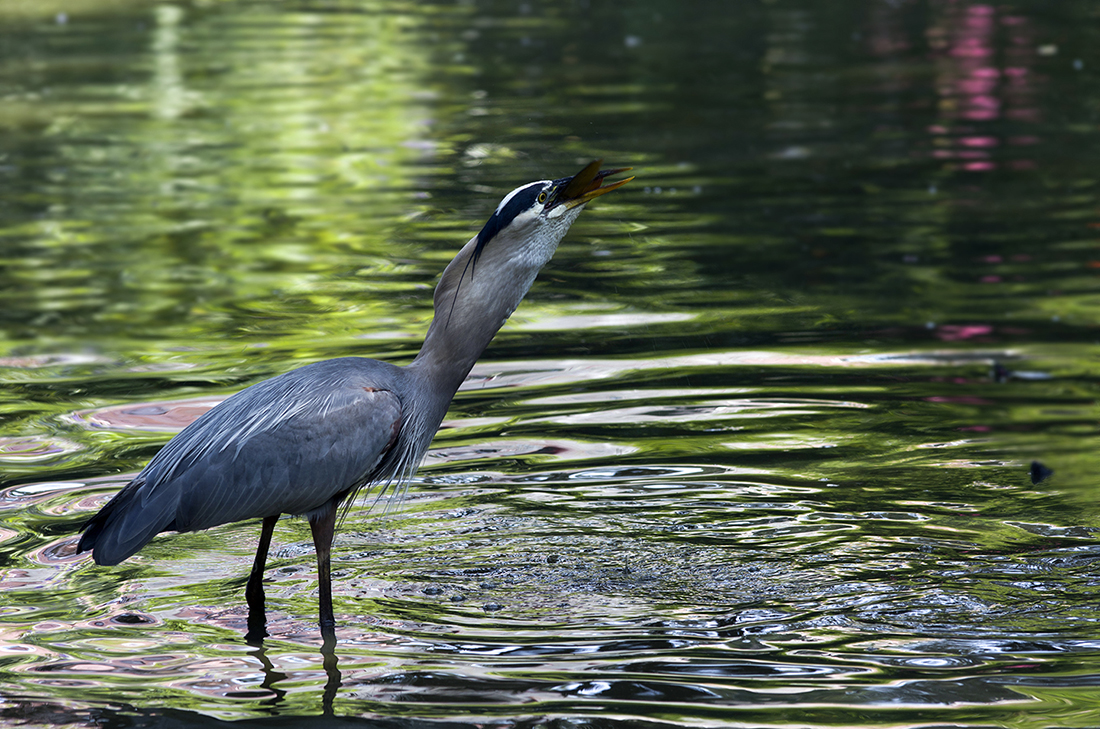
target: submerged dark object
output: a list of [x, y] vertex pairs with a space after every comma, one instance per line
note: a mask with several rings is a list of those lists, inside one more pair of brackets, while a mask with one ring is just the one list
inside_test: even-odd
[[1030, 476], [1032, 484], [1034, 485], [1039, 483], [1053, 475], [1054, 471], [1038, 461], [1032, 461], [1030, 465]]

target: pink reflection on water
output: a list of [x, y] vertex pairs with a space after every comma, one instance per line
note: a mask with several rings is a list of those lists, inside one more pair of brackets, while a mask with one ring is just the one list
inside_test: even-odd
[[929, 402], [984, 406], [992, 405], [993, 401], [988, 399], [975, 396], [930, 396], [923, 399]]
[[202, 398], [203, 399], [155, 402], [123, 405], [75, 412], [71, 417], [78, 422], [88, 428], [118, 430], [175, 431], [181, 430], [208, 410], [223, 401], [226, 398]]
[[[17, 485], [0, 490], [0, 510], [25, 510], [35, 504], [41, 512], [57, 515], [90, 511], [98, 509], [110, 493], [125, 484], [134, 474], [91, 478], [77, 481], [61, 481], [35, 482]], [[80, 495], [91, 486], [97, 489], [96, 493]], [[108, 491], [98, 492], [100, 486], [106, 487]]]
[[[1039, 141], [1035, 135], [1013, 135], [1003, 139], [987, 130], [985, 123], [1001, 120], [1038, 121], [1039, 115], [1035, 101], [1037, 76], [1032, 70], [1036, 58], [1035, 43], [1029, 20], [992, 4], [948, 1], [939, 5], [939, 13], [926, 32], [937, 74], [935, 85], [941, 122], [929, 127], [936, 159], [951, 160], [950, 167], [973, 172], [987, 172], [996, 169], [999, 163], [992, 153], [1003, 146], [1016, 147], [1031, 146]], [[1034, 160], [1013, 159], [1003, 163], [1014, 169], [1034, 168]]]
[[993, 333], [993, 327], [990, 325], [945, 325], [935, 329], [935, 336], [944, 341], [963, 341], [987, 336]]
[[40, 436], [0, 437], [0, 463], [25, 463], [51, 460], [58, 457], [81, 450], [81, 445], [62, 438], [44, 435]]
[[82, 560], [85, 556], [76, 552], [76, 547], [80, 537], [71, 537], [47, 545], [33, 551], [27, 555], [34, 562], [46, 565], [61, 565]]
[[454, 446], [433, 448], [427, 455], [428, 462], [451, 462], [473, 460], [511, 458], [539, 455], [553, 456], [555, 460], [565, 460], [607, 458], [622, 456], [635, 452], [638, 448], [630, 446], [606, 444], [543, 438], [532, 440], [508, 440], [502, 439], [473, 446]]

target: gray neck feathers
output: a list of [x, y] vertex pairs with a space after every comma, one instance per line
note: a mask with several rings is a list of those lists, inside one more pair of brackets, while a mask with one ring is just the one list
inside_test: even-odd
[[410, 367], [424, 374], [438, 399], [444, 402], [444, 409], [477, 360], [532, 285], [539, 268], [516, 271], [512, 266], [504, 267], [485, 250], [476, 262], [470, 260], [477, 240], [471, 240], [445, 270], [434, 296], [435, 314], [420, 352]]
[[434, 395], [433, 402], [442, 407], [441, 420], [451, 399], [479, 357], [531, 287], [539, 271], [552, 257], [559, 243], [583, 207], [578, 206], [553, 219], [532, 220], [530, 225], [504, 230], [487, 243], [476, 261], [472, 260], [477, 240], [476, 236], [467, 243], [445, 270], [435, 291], [434, 302], [435, 314], [421, 350], [409, 368]]

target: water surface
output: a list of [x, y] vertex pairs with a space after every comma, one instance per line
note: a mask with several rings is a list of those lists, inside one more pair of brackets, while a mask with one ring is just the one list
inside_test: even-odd
[[[1097, 355], [1097, 11], [1089, 2], [984, 4], [959, 0], [601, 4], [332, 2], [148, 3], [85, 1], [0, 7], [0, 714], [6, 722], [58, 726], [200, 726], [233, 719], [265, 726], [373, 719], [381, 726], [604, 727], [1090, 727], [1100, 723], [1096, 361]], [[244, 644], [243, 588], [259, 527], [253, 522], [158, 539], [120, 566], [101, 569], [74, 551], [80, 525], [188, 421], [241, 387], [320, 358], [360, 354], [403, 365], [415, 354], [431, 314], [431, 289], [443, 267], [510, 189], [526, 181], [570, 174], [592, 157], [636, 167], [636, 181], [591, 205], [465, 384], [404, 502], [376, 504], [364, 495], [339, 532], [334, 550], [339, 676], [323, 664], [317, 632], [315, 569], [307, 524], [285, 519], [276, 530], [267, 588], [270, 638], [261, 651]]]

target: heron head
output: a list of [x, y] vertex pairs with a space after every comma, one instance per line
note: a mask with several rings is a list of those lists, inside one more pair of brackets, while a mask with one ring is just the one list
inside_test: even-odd
[[[572, 223], [590, 200], [627, 184], [633, 177], [603, 185], [606, 177], [632, 169], [628, 167], [600, 171], [602, 160], [595, 160], [571, 177], [533, 182], [520, 186], [504, 197], [479, 233], [467, 243], [445, 271], [436, 290], [435, 301], [437, 312], [446, 312], [446, 316], [440, 320], [442, 329], [449, 328], [454, 318], [464, 330], [491, 328], [490, 338], [518, 305], [531, 286], [540, 269], [549, 261]], [[480, 259], [489, 270], [489, 276], [478, 275]], [[466, 303], [460, 306], [460, 291]]]
[[630, 167], [599, 170], [603, 160], [594, 160], [575, 175], [555, 180], [543, 180], [529, 183], [517, 188], [504, 197], [479, 233], [472, 260], [475, 264], [487, 245], [497, 238], [548, 244], [547, 259], [586, 203], [599, 196], [623, 186], [634, 178], [630, 177], [607, 185], [603, 184], [606, 177], [628, 171]]

